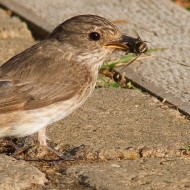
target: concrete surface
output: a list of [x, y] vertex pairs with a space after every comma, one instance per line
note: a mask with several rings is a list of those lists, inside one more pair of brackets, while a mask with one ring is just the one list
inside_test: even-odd
[[15, 159], [8, 156], [2, 155], [0, 155], [0, 189], [3, 190], [15, 190], [26, 189], [36, 185], [37, 186], [43, 186], [46, 181], [47, 183], [47, 180], [44, 173], [41, 172], [41, 171], [30, 164], [24, 161], [19, 160], [15, 160]]
[[[0, 169], [1, 185], [6, 186], [10, 183], [16, 182], [18, 189], [23, 189], [23, 184], [27, 185], [28, 189], [36, 190], [43, 189], [66, 189], [73, 190], [112, 189], [116, 190], [125, 189], [141, 189], [146, 190], [153, 189], [160, 190], [164, 189], [181, 190], [185, 190], [190, 188], [189, 154], [188, 147], [190, 143], [189, 136], [189, 131], [190, 121], [176, 110], [169, 107], [150, 95], [142, 93], [138, 91], [125, 89], [118, 89], [98, 88], [83, 106], [65, 119], [56, 123], [48, 128], [48, 134], [57, 149], [66, 153], [80, 158], [80, 160], [72, 161], [55, 161], [57, 158], [49, 152], [41, 147], [35, 146], [18, 157], [27, 161], [17, 161], [0, 153]], [[4, 44], [0, 50], [1, 64], [14, 54], [19, 52], [34, 43], [32, 37], [25, 24], [15, 17], [11, 17], [4, 11], [0, 9], [0, 29], [6, 38], [2, 38], [2, 33], [0, 32], [0, 44]], [[9, 148], [7, 141], [0, 139], [0, 152], [5, 154]], [[27, 172], [26, 176], [31, 175], [35, 177], [28, 181], [23, 180], [21, 171]], [[15, 173], [15, 180], [11, 181], [11, 176]], [[33, 185], [32, 180], [37, 178], [40, 182], [35, 181]], [[36, 184], [42, 184], [48, 180], [43, 186]], [[13, 37], [10, 33], [14, 33]]]
[[84, 157], [94, 159], [99, 158], [105, 160], [120, 159], [136, 159], [140, 157], [163, 157], [180, 156], [180, 151], [179, 149], [190, 143], [189, 134], [190, 121], [185, 119], [177, 110], [170, 109], [151, 96], [143, 94], [137, 91], [122, 89], [108, 89], [102, 88], [100, 89], [96, 89], [93, 94], [82, 107], [63, 120], [49, 127], [49, 136], [58, 146], [58, 148], [66, 144], [73, 146], [85, 145], [85, 152], [82, 148], [81, 153]]
[[[119, 1], [115, 0], [106, 1], [98, 0], [91, 1], [87, 0], [66, 1], [60, 0], [53, 1], [49, 0], [33, 0], [29, 1], [25, 0], [12, 0], [6, 1], [0, 0], [1, 3], [13, 10], [46, 31], [50, 31], [58, 24], [70, 17], [80, 14], [97, 14], [105, 17], [116, 23], [121, 30], [127, 34], [131, 34], [131, 30], [136, 30], [144, 40], [150, 41], [149, 48], [161, 48], [165, 50], [161, 51], [158, 51], [151, 53], [152, 57], [148, 57], [139, 61], [137, 61], [130, 66], [131, 70], [125, 67], [121, 70], [126, 72], [126, 76], [131, 75], [130, 79], [142, 86], [163, 99], [173, 104], [190, 115], [190, 58], [189, 54], [190, 46], [190, 40], [189, 36], [190, 30], [189, 19], [190, 13], [182, 8], [176, 5], [169, 0], [140, 0], [123, 0]], [[136, 75], [140, 76], [140, 80], [135, 80], [137, 79]]]
[[34, 41], [31, 35], [31, 33], [27, 28], [25, 23], [20, 21], [18, 18], [14, 17], [13, 16], [10, 20], [9, 12], [2, 11], [2, 9], [0, 9], [0, 50], [1, 54], [0, 59], [0, 65], [2, 64], [7, 60], [16, 54], [22, 51], [34, 43]]
[[[88, 185], [94, 189], [103, 190], [101, 189], [116, 190], [136, 190], [149, 189], [158, 190], [165, 189], [163, 190], [186, 189], [190, 189], [190, 180], [189, 182], [190, 174], [189, 169], [190, 159], [183, 159], [179, 158], [175, 159], [160, 159], [156, 158], [154, 159], [149, 159], [130, 161], [129, 160], [123, 161], [111, 161], [106, 163], [98, 164], [82, 164], [78, 166], [74, 166], [68, 169], [67, 173], [72, 175], [78, 179], [81, 183]], [[188, 167], [183, 168], [185, 164]]]

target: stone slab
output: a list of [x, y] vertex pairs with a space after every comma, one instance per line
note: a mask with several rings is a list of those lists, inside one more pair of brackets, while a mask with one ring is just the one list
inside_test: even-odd
[[85, 104], [66, 118], [56, 123], [48, 128], [50, 139], [57, 144], [57, 149], [61, 150], [65, 145], [69, 145], [71, 147], [79, 147], [84, 144], [84, 148], [78, 151], [79, 155], [87, 159], [115, 160], [116, 159], [138, 159], [141, 157], [163, 157], [180, 156], [182, 148], [186, 147], [190, 144], [189, 135], [189, 131], [190, 121], [180, 114], [177, 110], [171, 109], [167, 106], [159, 102], [157, 99], [150, 96], [134, 90], [101, 88], [95, 90], [93, 94], [85, 103]]
[[35, 185], [38, 185], [40, 190], [40, 186], [44, 186], [45, 182], [47, 182], [47, 180], [44, 173], [43, 173], [39, 170], [28, 163], [24, 161], [18, 160], [15, 159], [8, 156], [2, 155], [0, 155], [0, 189], [5, 190], [21, 190], [28, 189]]
[[34, 43], [34, 41], [30, 31], [28, 29], [26, 23], [22, 22], [16, 17], [14, 17], [10, 18], [10, 15], [6, 12], [1, 9], [0, 10], [0, 55], [1, 53], [0, 60], [0, 65], [1, 65], [13, 56], [19, 53], [24, 50], [28, 47]]
[[[102, 163], [82, 164], [78, 166], [74, 166], [68, 169], [67, 172], [68, 174], [72, 175], [82, 184], [97, 190], [135, 190], [139, 189], [144, 190], [151, 190], [149, 189], [160, 190], [164, 189], [167, 190], [179, 190], [190, 189], [190, 174], [189, 169], [190, 159], [184, 159], [179, 158], [161, 159], [157, 158], [155, 159], [150, 159], [127, 161], [111, 161], [106, 163]], [[184, 165], [186, 167], [184, 170]]]

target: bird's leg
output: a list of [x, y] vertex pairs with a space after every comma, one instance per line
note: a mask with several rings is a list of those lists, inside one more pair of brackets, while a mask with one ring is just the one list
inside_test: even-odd
[[20, 149], [22, 147], [18, 146], [14, 141], [13, 143], [13, 138], [11, 137], [6, 137], [6, 138], [9, 142], [10, 145], [16, 150]]
[[75, 160], [77, 159], [70, 156], [65, 156], [61, 153], [52, 147], [48, 145], [47, 140], [51, 140], [46, 136], [46, 128], [41, 129], [38, 133], [38, 140], [41, 146], [43, 146], [55, 154], [59, 157], [64, 160]]
[[10, 141], [9, 141], [12, 147], [13, 146], [15, 150], [16, 151], [12, 154], [10, 155], [14, 157], [15, 157], [19, 154], [25, 151], [30, 148], [31, 148], [32, 145], [30, 145], [34, 143], [35, 142], [31, 143], [30, 141], [31, 137], [26, 137], [23, 144], [25, 144], [21, 146], [20, 144], [20, 147], [17, 143], [16, 145], [12, 138], [10, 138]]
[[42, 128], [39, 132], [38, 130], [38, 140], [41, 146], [47, 147], [48, 146], [47, 141], [47, 140], [51, 140], [46, 136], [46, 128]]

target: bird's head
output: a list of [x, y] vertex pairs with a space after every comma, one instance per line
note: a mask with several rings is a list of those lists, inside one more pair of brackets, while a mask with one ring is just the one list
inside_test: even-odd
[[101, 59], [105, 58], [114, 50], [119, 50], [124, 51], [127, 53], [133, 53], [140, 54], [146, 52], [148, 48], [146, 43], [139, 38], [135, 38], [122, 34], [118, 28], [114, 24], [102, 17], [94, 15], [80, 15], [71, 18], [67, 20], [61, 24], [51, 33], [49, 37], [57, 40], [64, 43], [64, 45], [78, 53], [79, 57], [84, 57], [85, 60], [87, 56], [92, 59], [94, 57]]

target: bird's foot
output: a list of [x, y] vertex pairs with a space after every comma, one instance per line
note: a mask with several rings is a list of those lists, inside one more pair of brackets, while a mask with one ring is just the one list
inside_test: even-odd
[[[32, 144], [34, 144], [33, 138], [29, 137], [24, 138], [24, 141], [23, 138], [19, 139], [19, 140], [15, 138], [7, 137], [9, 138], [7, 138], [10, 145], [14, 148], [14, 152], [9, 153], [10, 156], [15, 157], [22, 153], [23, 152], [27, 150], [33, 146]], [[32, 143], [31, 141], [32, 138]]]
[[48, 150], [52, 152], [56, 155], [63, 160], [68, 161], [73, 161], [79, 159], [76, 156], [66, 155], [63, 154], [58, 151], [54, 148], [49, 145], [48, 146], [47, 140], [50, 141], [50, 140], [46, 135], [46, 128], [41, 129], [38, 133], [38, 140], [41, 146], [45, 147]]
[[[6, 151], [6, 154], [17, 159], [22, 159], [22, 155], [21, 157], [19, 156], [23, 153], [25, 153], [32, 147], [36, 144], [36, 138], [34, 138], [30, 136], [26, 137], [23, 137], [18, 139], [16, 138], [8, 137], [6, 138], [9, 143], [11, 147], [12, 148], [8, 151]], [[63, 153], [60, 152], [51, 146], [47, 143], [47, 139], [49, 141], [51, 140], [45, 136], [43, 132], [41, 137], [41, 132], [40, 135], [38, 133], [38, 140], [41, 146], [58, 156], [61, 159], [59, 160], [70, 161], [74, 161], [80, 159], [76, 156], [75, 156], [78, 149], [74, 151], [74, 149], [71, 151], [67, 151]]]
[[56, 155], [62, 160], [67, 161], [75, 161], [79, 159], [75, 156], [69, 155], [65, 155], [55, 149], [48, 145], [45, 147], [50, 151], [54, 153]]

